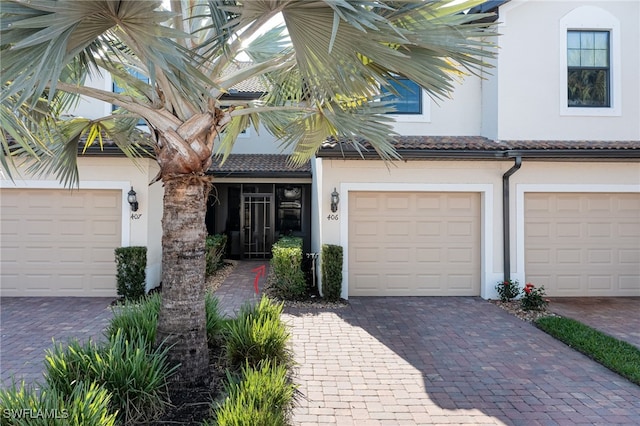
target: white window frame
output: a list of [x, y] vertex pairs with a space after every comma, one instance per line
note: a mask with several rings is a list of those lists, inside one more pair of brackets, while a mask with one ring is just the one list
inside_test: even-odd
[[[560, 56], [559, 103], [561, 116], [621, 116], [622, 79], [621, 74], [622, 65], [621, 58], [621, 36], [619, 20], [606, 10], [591, 6], [582, 6], [573, 10], [560, 19], [559, 26]], [[610, 107], [568, 107], [568, 89], [567, 34], [569, 30], [582, 31], [608, 31], [610, 43], [609, 49], [610, 61]]]

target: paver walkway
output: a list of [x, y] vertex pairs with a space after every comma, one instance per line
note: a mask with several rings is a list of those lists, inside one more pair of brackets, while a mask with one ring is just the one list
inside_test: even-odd
[[632, 344], [640, 348], [640, 297], [579, 297], [575, 298], [553, 298], [549, 306], [550, 310], [559, 315], [574, 319], [619, 339]]
[[299, 370], [296, 379], [304, 396], [295, 410], [294, 419], [296, 425], [419, 425], [436, 424], [583, 425], [640, 424], [640, 388], [542, 332], [490, 303], [477, 298], [417, 298], [405, 297], [371, 298], [351, 298], [349, 307], [331, 310], [288, 308], [285, 318], [293, 329], [293, 347]]
[[241, 306], [245, 303], [256, 303], [259, 299], [267, 278], [260, 277], [258, 285], [259, 294], [256, 294], [254, 286], [256, 274], [253, 270], [265, 265], [265, 277], [269, 272], [269, 262], [266, 260], [248, 260], [239, 262], [234, 270], [215, 293], [219, 301], [219, 309], [221, 314], [230, 317], [235, 317]]

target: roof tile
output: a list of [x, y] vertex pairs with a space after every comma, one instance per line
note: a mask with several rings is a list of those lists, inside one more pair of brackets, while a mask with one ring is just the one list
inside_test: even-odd
[[221, 164], [221, 158], [217, 158], [209, 169], [209, 172], [219, 176], [227, 174], [248, 173], [263, 174], [284, 173], [292, 173], [311, 174], [311, 162], [307, 162], [300, 167], [296, 168], [290, 165], [289, 155], [281, 154], [230, 154], [224, 163]]

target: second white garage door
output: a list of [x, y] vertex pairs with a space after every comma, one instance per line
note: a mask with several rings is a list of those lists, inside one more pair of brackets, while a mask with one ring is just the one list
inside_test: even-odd
[[99, 296], [110, 297], [116, 295], [115, 264], [114, 249], [121, 245], [121, 211], [122, 197], [120, 190], [76, 190], [36, 189], [4, 189], [0, 190], [2, 205], [2, 214], [0, 218], [1, 296]]
[[390, 192], [350, 192], [349, 197], [349, 239], [348, 292], [350, 296], [476, 296], [480, 294], [480, 195], [476, 193]]
[[527, 193], [525, 197], [525, 245], [526, 279], [538, 286], [544, 286], [547, 294], [551, 296], [640, 296], [640, 193]]

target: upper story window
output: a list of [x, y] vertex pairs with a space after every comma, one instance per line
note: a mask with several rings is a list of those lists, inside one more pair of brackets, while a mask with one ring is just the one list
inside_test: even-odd
[[559, 20], [559, 41], [560, 53], [558, 98], [560, 115], [567, 116], [622, 116], [622, 92], [623, 91], [621, 42], [622, 38], [620, 21], [611, 13], [602, 7], [580, 6], [573, 9]]
[[567, 34], [567, 59], [568, 73], [567, 77], [568, 93], [568, 107], [610, 107], [610, 35], [608, 31], [577, 31], [569, 30]]
[[[147, 83], [151, 80], [145, 75], [137, 71], [131, 70], [129, 70], [130, 74], [142, 81], [146, 82]], [[124, 92], [124, 89], [118, 86], [115, 81], [113, 81], [112, 86], [112, 91], [115, 93], [120, 93]], [[147, 123], [143, 120], [141, 118], [137, 124], [138, 126], [145, 125]], [[113, 110], [117, 109], [116, 105], [112, 105], [112, 110]]]
[[392, 80], [388, 83], [395, 89], [396, 94], [385, 88], [382, 88], [382, 92], [385, 100], [391, 101], [396, 110], [390, 114], [401, 114], [405, 115], [410, 114], [422, 114], [422, 90], [419, 85], [406, 78], [397, 78], [396, 80]]

